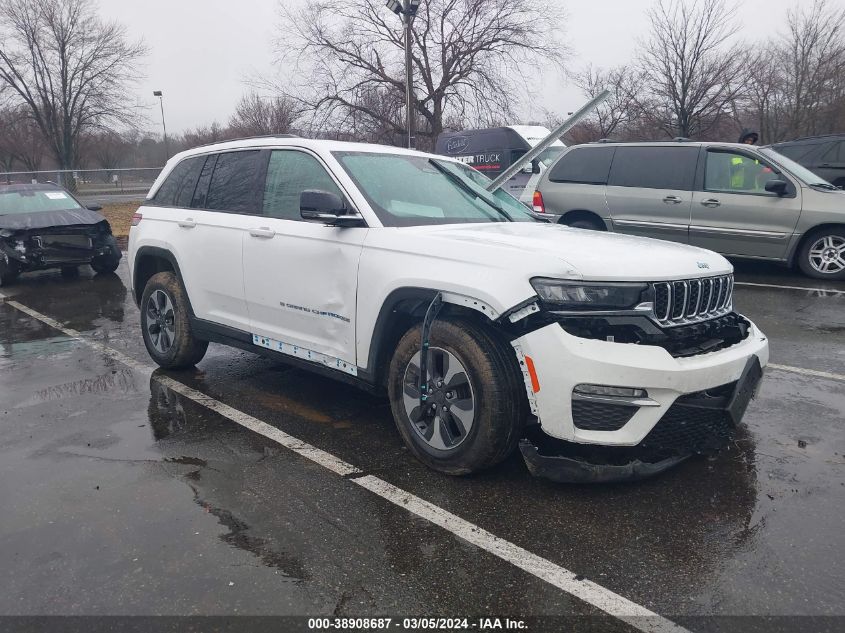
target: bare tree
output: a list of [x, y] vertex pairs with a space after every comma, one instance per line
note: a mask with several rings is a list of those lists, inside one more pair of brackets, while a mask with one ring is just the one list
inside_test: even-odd
[[301, 109], [294, 100], [284, 96], [264, 97], [254, 92], [250, 92], [241, 98], [229, 123], [229, 127], [237, 136], [251, 136], [290, 133], [301, 113]]
[[84, 148], [84, 152], [100, 169], [111, 170], [126, 166], [126, 159], [131, 153], [131, 145], [128, 139], [118, 132], [110, 131], [96, 132], [86, 136], [81, 144]]
[[238, 136], [215, 121], [209, 125], [203, 126], [198, 126], [191, 130], [187, 131], [182, 135], [181, 142], [182, 147], [187, 148], [228, 140]]
[[28, 110], [28, 114], [44, 135], [59, 167], [65, 169], [76, 167], [81, 136], [88, 130], [126, 123], [137, 118], [127, 98], [128, 86], [137, 76], [135, 67], [146, 52], [143, 43], [128, 43], [124, 26], [102, 20], [96, 15], [93, 0], [0, 0], [0, 83], [4, 82], [17, 101]]
[[642, 83], [639, 79], [637, 70], [629, 66], [621, 66], [609, 69], [595, 68], [588, 64], [583, 70], [571, 76], [573, 82], [586, 97], [595, 98], [606, 88], [611, 92], [610, 97], [596, 108], [596, 112], [579, 126], [575, 134], [583, 142], [607, 138], [624, 129], [637, 115], [637, 105]]
[[[520, 92], [528, 89], [521, 68], [542, 63], [560, 65], [566, 50], [557, 40], [557, 29], [563, 16], [554, 4], [540, 0], [428, 0], [422, 3], [413, 27], [414, 109], [421, 146], [431, 146], [447, 119], [457, 117], [464, 121], [480, 123], [512, 114]], [[317, 0], [295, 10], [280, 4], [284, 32], [277, 43], [281, 58], [294, 58], [305, 81], [286, 93], [300, 100], [312, 115], [312, 124], [318, 129], [365, 129], [368, 133], [398, 141], [406, 130], [402, 105], [405, 90], [402, 23], [378, 0]]]
[[772, 141], [841, 130], [845, 122], [845, 77], [842, 70], [845, 65], [845, 9], [831, 9], [825, 0], [816, 0], [808, 9], [805, 5], [787, 13], [787, 31], [761, 46], [754, 57], [748, 99], [744, 104], [758, 124], [765, 140]]
[[11, 171], [12, 164], [16, 162], [26, 171], [38, 171], [47, 152], [46, 142], [41, 131], [35, 123], [29, 116], [25, 107], [5, 107], [0, 114], [0, 158], [7, 171]]
[[644, 43], [640, 59], [641, 71], [648, 97], [641, 101], [641, 114], [649, 117], [670, 136], [695, 137], [706, 136], [723, 118], [731, 115], [731, 104], [745, 87], [745, 53], [739, 45], [729, 43], [738, 30], [735, 20], [735, 5], [729, 8], [723, 0], [659, 0], [656, 6], [649, 11], [651, 26], [650, 38]]

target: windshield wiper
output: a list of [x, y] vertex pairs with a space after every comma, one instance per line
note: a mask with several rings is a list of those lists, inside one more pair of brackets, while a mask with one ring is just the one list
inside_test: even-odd
[[482, 200], [495, 210], [501, 216], [507, 221], [512, 222], [515, 220], [504, 210], [504, 208], [496, 202], [484, 198], [477, 193], [467, 182], [444, 166], [439, 164], [433, 159], [429, 159], [429, 163], [433, 165], [438, 171], [447, 176], [448, 179], [459, 186], [464, 192]]
[[838, 190], [839, 188], [829, 183], [825, 182], [821, 182], [819, 183], [810, 183], [810, 186], [817, 187], [830, 190]]

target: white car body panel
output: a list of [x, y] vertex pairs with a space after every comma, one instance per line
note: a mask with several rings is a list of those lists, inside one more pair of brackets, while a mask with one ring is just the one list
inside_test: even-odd
[[[257, 138], [194, 149], [172, 157], [147, 196], [151, 198], [176, 163], [188, 156], [248, 147], [301, 149], [318, 156], [369, 228], [341, 228], [261, 216], [142, 206], [142, 228], [130, 231], [129, 266], [134, 271], [137, 251], [147, 245], [170, 251], [178, 261], [195, 316], [252, 334], [254, 344], [333, 367], [355, 375], [368, 367], [378, 317], [387, 298], [397, 289], [412, 288], [443, 292], [444, 301], [473, 308], [493, 320], [536, 296], [530, 280], [534, 277], [595, 281], [657, 281], [701, 278], [732, 273], [732, 266], [719, 254], [689, 245], [541, 223], [479, 223], [386, 228], [331, 152], [360, 151], [429, 156], [443, 161], [452, 159], [391, 147], [295, 138]], [[735, 381], [752, 354], [765, 366], [768, 359], [768, 342], [753, 325], [747, 339], [724, 350], [686, 358], [675, 358], [658, 346], [624, 344], [574, 337], [553, 323], [518, 338], [513, 344], [533, 360], [542, 388], [535, 394], [528, 383], [528, 395], [546, 432], [557, 438], [587, 443], [628, 446], [638, 444], [678, 396]], [[572, 425], [571, 392], [578, 382], [646, 388], [659, 407], [643, 408], [619, 432], [579, 431]], [[276, 234], [269, 240], [249, 235], [249, 228], [267, 227]], [[231, 225], [231, 240], [224, 229], [215, 229], [215, 218], [205, 218], [205, 213]], [[188, 230], [178, 222], [192, 217], [198, 225]], [[186, 239], [202, 238], [191, 247]]]

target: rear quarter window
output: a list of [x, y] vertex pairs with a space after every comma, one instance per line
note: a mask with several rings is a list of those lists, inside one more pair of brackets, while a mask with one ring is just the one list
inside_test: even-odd
[[156, 205], [179, 207], [189, 207], [199, 175], [205, 161], [205, 156], [188, 158], [177, 164], [166, 178], [154, 196], [153, 201]]
[[607, 184], [611, 164], [614, 154], [615, 147], [585, 147], [571, 150], [555, 163], [551, 169], [549, 176], [550, 181], [560, 183]]
[[643, 147], [636, 146], [632, 147], [617, 147], [610, 172], [608, 184], [614, 186], [676, 190], [692, 190], [699, 149], [698, 147], [679, 147], [663, 146]]

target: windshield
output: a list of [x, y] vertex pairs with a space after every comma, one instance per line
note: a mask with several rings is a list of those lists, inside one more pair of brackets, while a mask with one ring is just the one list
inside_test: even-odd
[[19, 191], [0, 191], [0, 215], [25, 214], [50, 211], [73, 210], [82, 208], [71, 196], [61, 190], [21, 190]]
[[470, 168], [458, 163], [421, 156], [367, 152], [333, 152], [335, 156], [366, 198], [384, 226], [389, 227], [441, 224], [519, 221], [534, 221], [527, 213], [527, 208], [505, 193], [506, 198], [486, 191], [482, 180], [477, 178]]
[[806, 184], [811, 185], [819, 184], [830, 187], [834, 187], [832, 185], [819, 176], [782, 154], [771, 148], [763, 148], [758, 151], [775, 161], [792, 174]]

